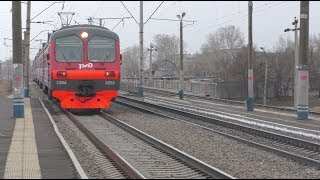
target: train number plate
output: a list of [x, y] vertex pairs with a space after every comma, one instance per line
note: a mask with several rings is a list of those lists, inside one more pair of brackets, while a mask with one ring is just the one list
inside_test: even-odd
[[117, 83], [114, 81], [105, 81], [105, 85], [110, 86], [111, 85], [115, 85]]
[[56, 81], [56, 84], [59, 85], [66, 85], [67, 83], [67, 81]]

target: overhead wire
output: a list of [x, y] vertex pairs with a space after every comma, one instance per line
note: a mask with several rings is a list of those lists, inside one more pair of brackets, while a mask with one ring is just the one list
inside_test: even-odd
[[[112, 32], [122, 21], [124, 24], [124, 19], [121, 19], [112, 29]], [[130, 12], [128, 11], [122, 14], [123, 15], [118, 16], [118, 18], [128, 13], [130, 14]], [[134, 18], [132, 16], [129, 18]], [[126, 16], [125, 20], [127, 18]], [[141, 5], [137, 6], [138, 7]], [[121, 30], [122, 30], [122, 29], [121, 28]]]
[[[215, 18], [215, 22], [217, 20], [223, 19], [227, 17], [231, 17], [235, 15], [238, 15], [243, 13], [248, 12], [248, 10], [244, 10], [244, 11], [239, 12], [231, 14], [232, 15], [228, 15], [221, 17]], [[254, 7], [254, 10], [258, 9], [267, 5], [268, 4], [263, 4], [265, 5], [261, 5], [257, 7]], [[278, 2], [273, 2], [275, 3], [270, 3], [269, 5], [277, 3]]]
[[[127, 17], [122, 18], [116, 25], [115, 25], [111, 31], [113, 31], [123, 20]], [[131, 17], [130, 16], [130, 18], [131, 18]]]
[[104, 2], [105, 1], [102, 1], [96, 12], [96, 14], [92, 17], [95, 17], [97, 15], [101, 8]]
[[129, 13], [131, 16], [135, 21], [139, 26], [139, 23], [137, 21], [128, 9], [124, 4], [122, 1], [120, 1], [125, 8]]
[[31, 17], [31, 21], [37, 17], [46, 10], [55, 4], [56, 3], [52, 3], [51, 5], [46, 8], [42, 11], [32, 18]]
[[[239, 19], [246, 18], [248, 17], [248, 15], [244, 15], [244, 16], [234, 18], [229, 20], [222, 23], [220, 23], [216, 25], [211, 25], [201, 28], [195, 31], [197, 32], [201, 31], [201, 30], [210, 28], [219, 26], [227, 23], [232, 22]], [[278, 5], [285, 3], [287, 1], [282, 1], [282, 2], [275, 4], [264, 9], [262, 9], [258, 11], [254, 11], [253, 14], [255, 14], [262, 11], [266, 10]]]
[[146, 24], [153, 15], [160, 7], [164, 2], [163, 0], [161, 3], [150, 16], [144, 24]]

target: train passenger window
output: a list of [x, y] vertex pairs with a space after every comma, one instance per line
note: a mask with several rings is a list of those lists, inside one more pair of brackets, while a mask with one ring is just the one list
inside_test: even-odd
[[115, 41], [111, 38], [106, 37], [102, 36], [95, 35], [89, 40], [88, 45], [88, 58], [90, 62], [113, 62], [115, 59]]
[[69, 35], [71, 36], [67, 36], [59, 38], [56, 39], [56, 48], [55, 52], [56, 60], [59, 62], [79, 62], [83, 61], [83, 43], [81, 39], [76, 35]]

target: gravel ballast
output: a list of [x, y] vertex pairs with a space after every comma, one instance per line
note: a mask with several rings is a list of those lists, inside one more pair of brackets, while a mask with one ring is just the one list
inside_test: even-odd
[[140, 112], [114, 104], [107, 111], [108, 113], [125, 122], [183, 151], [192, 155], [197, 158], [234, 176], [240, 178], [316, 178], [320, 177], [320, 171], [313, 167], [306, 166], [290, 160], [275, 154], [258, 149], [228, 138], [193, 125], [144, 113]]

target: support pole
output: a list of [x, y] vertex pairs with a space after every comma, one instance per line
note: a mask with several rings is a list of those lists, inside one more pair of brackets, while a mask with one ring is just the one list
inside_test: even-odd
[[295, 55], [294, 72], [294, 109], [297, 109], [297, 104], [298, 100], [297, 102], [298, 92], [298, 70], [297, 70], [299, 62], [299, 45], [298, 30], [298, 26], [297, 28], [298, 20], [296, 23], [296, 17], [294, 18], [295, 28]]
[[150, 57], [149, 70], [149, 79], [151, 82], [152, 78], [152, 67], [151, 69], [152, 65], [152, 52], [153, 50], [150, 44]]
[[253, 111], [254, 109], [254, 102], [253, 83], [253, 70], [252, 51], [252, 13], [253, 5], [252, 1], [249, 1], [248, 4], [249, 11], [247, 12], [249, 13], [248, 16], [249, 16], [248, 21], [248, 97], [246, 103], [247, 107], [247, 111]]
[[26, 28], [26, 32], [24, 42], [25, 46], [25, 54], [24, 58], [25, 66], [24, 87], [24, 97], [29, 97], [29, 82], [30, 60], [30, 56], [29, 58], [30, 50], [30, 26], [31, 20], [30, 22], [31, 6], [31, 1], [27, 1], [27, 11]]
[[180, 79], [179, 84], [179, 99], [183, 99], [183, 26], [182, 17], [180, 20], [180, 72], [179, 81]]
[[309, 34], [309, 1], [300, 1], [300, 40], [299, 55], [298, 76], [298, 98], [297, 111], [298, 119], [301, 120], [308, 120], [308, 105], [309, 77], [308, 56]]
[[266, 103], [267, 99], [267, 84], [268, 70], [268, 59], [266, 53], [267, 52], [263, 52], [265, 53], [265, 60], [266, 62], [265, 67], [265, 71], [264, 86], [264, 94], [263, 101], [263, 105], [264, 105], [268, 104]]
[[14, 71], [13, 80], [13, 114], [15, 118], [24, 118], [24, 100], [23, 87], [24, 89], [23, 82], [23, 74], [22, 53], [22, 38], [21, 17], [21, 1], [12, 1], [12, 28], [13, 50], [13, 73]]
[[140, 96], [144, 96], [144, 84], [143, 67], [144, 63], [143, 58], [144, 57], [143, 54], [143, 1], [140, 1], [140, 32], [139, 30], [140, 38], [140, 75], [139, 80], [140, 78], [139, 87], [139, 92]]

